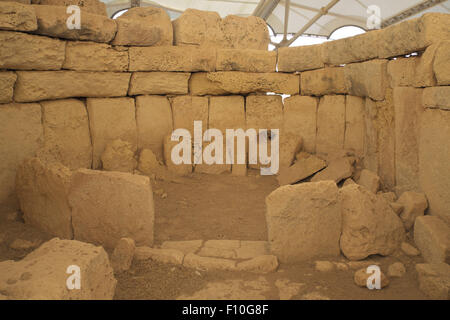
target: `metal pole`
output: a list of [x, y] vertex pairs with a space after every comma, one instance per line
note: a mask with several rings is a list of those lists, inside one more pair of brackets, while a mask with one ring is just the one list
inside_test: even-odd
[[290, 0], [286, 0], [285, 3], [285, 10], [284, 27], [284, 31], [283, 40], [281, 41], [286, 41], [287, 39], [288, 24], [290, 9]]

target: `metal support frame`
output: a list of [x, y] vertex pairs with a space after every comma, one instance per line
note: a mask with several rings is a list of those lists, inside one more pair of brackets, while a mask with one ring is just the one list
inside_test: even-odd
[[403, 11], [396, 15], [384, 20], [381, 25], [382, 28], [389, 26], [398, 22], [404, 20], [425, 10], [435, 6], [446, 1], [447, 0], [428, 0], [419, 4], [408, 9]]
[[131, 0], [130, 3], [131, 8], [138, 7], [142, 6], [141, 5], [141, 0]]
[[252, 15], [260, 17], [265, 20], [266, 20], [277, 6], [279, 4], [280, 0], [261, 0], [258, 4], [254, 11]]
[[290, 0], [285, 0], [285, 12], [284, 23], [284, 27], [283, 40], [281, 41], [286, 41], [287, 39], [288, 24], [289, 20], [290, 8]]

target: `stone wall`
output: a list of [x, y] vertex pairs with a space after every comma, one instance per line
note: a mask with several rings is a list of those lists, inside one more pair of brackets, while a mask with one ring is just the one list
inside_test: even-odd
[[[361, 158], [364, 167], [378, 173], [385, 189], [398, 191], [413, 190], [424, 192], [429, 200], [431, 213], [450, 221], [450, 173], [448, 163], [450, 156], [450, 68], [448, 55], [450, 44], [450, 15], [432, 14], [350, 38], [315, 45], [267, 51], [268, 39], [267, 26], [258, 18], [228, 17], [222, 20], [216, 13], [188, 10], [172, 23], [164, 11], [153, 8], [135, 8], [116, 20], [108, 19], [100, 8], [88, 10], [90, 2], [81, 11], [81, 30], [69, 30], [66, 25], [67, 15], [65, 6], [55, 6], [56, 1], [42, 1], [38, 6], [2, 1], [0, 5], [0, 167], [0, 202], [2, 210], [16, 209], [15, 172], [21, 162], [43, 150], [49, 151], [69, 168], [102, 168], [101, 155], [107, 143], [118, 138], [127, 142], [137, 154], [144, 148], [150, 149], [163, 161], [163, 138], [179, 127], [191, 129], [193, 120], [202, 120], [204, 129], [211, 127], [280, 129], [284, 132], [299, 134], [303, 139], [303, 150], [327, 158], [345, 151]], [[79, 1], [64, 1], [64, 5], [75, 4]]]

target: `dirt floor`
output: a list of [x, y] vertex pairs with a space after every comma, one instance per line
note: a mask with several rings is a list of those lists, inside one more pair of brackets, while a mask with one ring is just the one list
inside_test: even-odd
[[[315, 271], [314, 262], [290, 265], [280, 265], [277, 272], [264, 275], [236, 272], [206, 272], [189, 269], [179, 266], [165, 265], [150, 261], [134, 262], [130, 270], [115, 275], [118, 281], [115, 299], [357, 299], [427, 299], [419, 290], [414, 264], [422, 262], [422, 257], [412, 258], [400, 253], [392, 257], [383, 257], [375, 256], [369, 258], [379, 263], [383, 272], [387, 273], [387, 268], [391, 263], [399, 261], [405, 264], [407, 272], [402, 278], [391, 278], [389, 286], [381, 290], [371, 290], [355, 286], [353, 279], [354, 270], [325, 272]], [[236, 177], [229, 175], [193, 175], [174, 182], [157, 182], [154, 187], [155, 195], [156, 222], [155, 235], [157, 244], [165, 240], [220, 239], [267, 240], [265, 217], [265, 197], [279, 186], [273, 177], [262, 177], [253, 172], [247, 177]], [[0, 261], [11, 259], [16, 260], [20, 259], [51, 237], [23, 223], [20, 218], [7, 216], [0, 223]], [[11, 243], [16, 239], [28, 240], [32, 245], [24, 249], [11, 249]], [[332, 261], [346, 261], [343, 256]]]

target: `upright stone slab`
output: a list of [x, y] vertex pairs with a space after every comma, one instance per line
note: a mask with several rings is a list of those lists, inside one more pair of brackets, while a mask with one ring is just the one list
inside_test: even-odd
[[15, 2], [0, 2], [0, 30], [30, 31], [33, 31], [37, 29], [37, 21], [35, 11], [33, 7], [22, 4]]
[[208, 125], [208, 97], [182, 96], [175, 96], [171, 102], [173, 115], [173, 119], [174, 129], [182, 128], [187, 129], [190, 133], [193, 140], [194, 134], [194, 121], [201, 121], [202, 123], [203, 131], [207, 129]]
[[330, 154], [343, 149], [344, 145], [345, 125], [345, 96], [339, 95], [324, 96], [320, 100], [317, 115], [317, 127], [316, 150], [317, 153], [326, 154]]
[[418, 58], [418, 62], [416, 66], [415, 71], [414, 80], [412, 86], [417, 87], [425, 87], [436, 86], [436, 82], [437, 83], [433, 68], [436, 52], [439, 46], [439, 43], [435, 43], [428, 47], [422, 55]]
[[217, 52], [216, 71], [232, 71], [255, 72], [276, 72], [277, 54], [275, 51], [267, 51], [252, 49], [218, 49]]
[[448, 40], [442, 42], [437, 49], [434, 60], [433, 65], [433, 70], [436, 77], [437, 83], [439, 86], [446, 85], [450, 85], [450, 59], [448, 55], [450, 48], [450, 41]]
[[302, 95], [310, 95], [319, 96], [333, 94], [343, 94], [348, 93], [347, 85], [345, 80], [344, 73], [344, 68], [340, 67], [335, 67], [331, 68], [324, 68], [312, 71], [308, 71], [301, 73], [301, 84], [300, 84]]
[[69, 195], [69, 203], [72, 209], [72, 221], [75, 239], [101, 245], [107, 248], [113, 249], [121, 238], [126, 237], [135, 240], [137, 246], [151, 246], [153, 242], [154, 206], [152, 188], [148, 177], [119, 172], [110, 172], [81, 169], [74, 174]]
[[290, 72], [303, 71], [324, 68], [323, 53], [324, 46], [320, 44], [318, 45], [301, 46], [293, 47], [279, 48], [277, 52], [278, 52], [278, 72]]
[[281, 129], [283, 124], [283, 108], [282, 97], [277, 95], [249, 95], [246, 99], [246, 128], [252, 128], [256, 130], [263, 129]]
[[450, 227], [440, 218], [434, 216], [424, 215], [416, 218], [414, 226], [414, 241], [417, 247], [420, 251], [426, 262], [431, 263], [450, 263]]
[[365, 117], [364, 154], [363, 163], [365, 168], [369, 170], [378, 173], [378, 139], [377, 122], [377, 107], [376, 102], [369, 98], [365, 98], [364, 111]]
[[137, 145], [137, 135], [134, 99], [130, 98], [100, 99], [87, 99], [87, 107], [89, 118], [89, 122], [93, 151], [93, 169], [100, 168], [101, 163], [100, 158], [108, 142], [118, 139], [131, 143], [133, 147], [133, 151], [136, 151]]
[[402, 86], [414, 86], [415, 82], [417, 81], [416, 76], [416, 68], [419, 63], [421, 58], [417, 57], [411, 57], [407, 58], [399, 58], [395, 60], [389, 60], [387, 67], [387, 71], [391, 88]]
[[197, 72], [191, 74], [189, 81], [189, 91], [191, 95], [201, 96], [208, 95], [225, 95], [229, 93], [222, 88], [221, 89], [220, 83], [214, 82], [209, 80], [206, 72]]
[[348, 95], [346, 96], [345, 117], [345, 128], [344, 145], [344, 149], [353, 151], [357, 155], [362, 155], [364, 152], [364, 137], [365, 133], [364, 104], [365, 102], [363, 98]]
[[386, 90], [388, 86], [387, 65], [388, 61], [379, 59], [360, 63], [347, 64], [344, 68], [346, 87], [348, 89], [348, 93], [352, 95], [364, 97], [370, 97], [371, 99], [379, 101], [384, 99]]
[[188, 82], [190, 77], [190, 73], [172, 72], [134, 72], [131, 77], [130, 86], [128, 93], [130, 95], [152, 94], [153, 95], [184, 94], [188, 94]]
[[14, 86], [15, 82], [16, 82], [17, 76], [14, 72], [0, 72], [0, 103], [7, 103], [12, 102]]
[[450, 110], [450, 86], [440, 86], [438, 87], [430, 87], [423, 90], [422, 102], [424, 107], [427, 108], [435, 109]]

